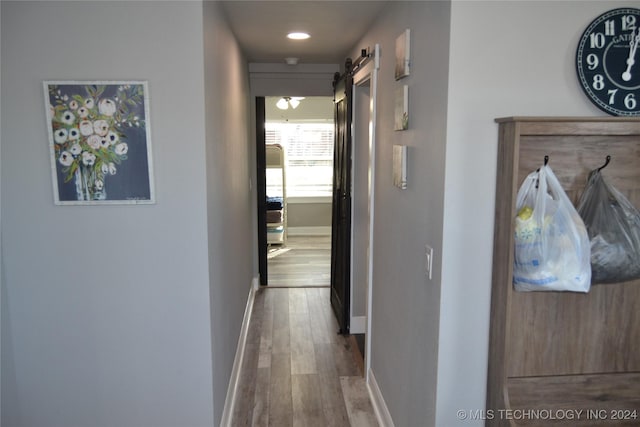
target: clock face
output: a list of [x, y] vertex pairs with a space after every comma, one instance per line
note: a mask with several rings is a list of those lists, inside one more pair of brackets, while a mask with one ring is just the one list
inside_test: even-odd
[[606, 12], [595, 19], [584, 32], [579, 42], [576, 57], [576, 62], [578, 77], [582, 87], [588, 97], [597, 107], [610, 114], [618, 116], [640, 116], [640, 9], [630, 8], [620, 8]]

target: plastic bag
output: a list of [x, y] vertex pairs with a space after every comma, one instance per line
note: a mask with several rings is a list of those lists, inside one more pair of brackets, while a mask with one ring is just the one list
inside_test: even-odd
[[515, 257], [513, 281], [516, 291], [560, 291], [589, 292], [591, 282], [590, 247], [587, 232], [583, 222], [549, 166], [545, 165], [535, 172], [528, 175], [518, 192], [516, 204], [515, 233]]
[[593, 283], [608, 283], [621, 282], [640, 278], [640, 213], [625, 196], [605, 181], [599, 170], [595, 170], [590, 173], [587, 184], [578, 204], [578, 210], [586, 225], [591, 244], [591, 258]]

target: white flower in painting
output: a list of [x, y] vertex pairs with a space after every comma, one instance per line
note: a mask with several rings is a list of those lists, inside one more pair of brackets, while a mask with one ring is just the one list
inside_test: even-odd
[[79, 155], [82, 151], [82, 149], [80, 145], [76, 143], [71, 146], [69, 152], [75, 157]]
[[69, 140], [75, 140], [79, 139], [80, 135], [80, 133], [78, 129], [76, 128], [72, 128], [68, 130], [68, 136]]
[[94, 134], [94, 135], [89, 136], [87, 139], [87, 143], [92, 149], [96, 150], [100, 148], [101, 146], [101, 139], [99, 136]]
[[109, 117], [114, 115], [116, 111], [116, 104], [113, 100], [109, 99], [102, 99], [99, 103], [98, 107], [100, 114], [104, 115]]
[[83, 120], [82, 122], [81, 120], [79, 127], [80, 127], [80, 131], [83, 136], [88, 136], [93, 134], [93, 123], [87, 120]]
[[100, 139], [101, 147], [107, 149], [110, 145], [109, 141], [107, 137], [103, 137]]
[[55, 111], [54, 107], [50, 104], [49, 105], [49, 111], [50, 117], [54, 117], [55, 115]]
[[94, 122], [94, 129], [95, 133], [101, 136], [106, 136], [109, 130], [109, 126], [107, 121], [105, 120], [98, 120]]
[[54, 135], [54, 139], [56, 143], [61, 144], [65, 143], [67, 141], [68, 137], [68, 131], [65, 129], [59, 129], [55, 131]]
[[75, 115], [70, 111], [65, 111], [62, 115], [60, 119], [64, 124], [70, 125], [74, 123], [75, 121]]
[[118, 134], [112, 131], [110, 131], [107, 135], [107, 137], [106, 137], [109, 143], [109, 144], [113, 145], [117, 143], [119, 141], [119, 137]]
[[110, 175], [115, 175], [117, 171], [115, 164], [112, 162], [110, 162], [108, 166], [108, 170]]
[[95, 189], [99, 191], [103, 189], [104, 188], [104, 184], [102, 180], [98, 179], [95, 182]]
[[95, 155], [89, 152], [86, 151], [82, 153], [82, 160], [83, 164], [87, 166], [91, 166], [95, 164], [96, 157]]
[[59, 162], [64, 166], [68, 167], [69, 166], [73, 163], [73, 158], [72, 154], [66, 151], [63, 151], [60, 156], [59, 158]]
[[79, 105], [77, 101], [76, 100], [72, 100], [69, 104], [69, 108], [72, 110], [74, 110], [78, 109]]
[[104, 162], [101, 166], [101, 171], [103, 175], [105, 175], [109, 173], [109, 166], [105, 163]]
[[66, 124], [69, 125], [73, 124], [75, 121], [75, 115], [70, 111], [66, 111], [62, 114], [61, 119], [61, 121]]
[[87, 109], [91, 109], [94, 108], [94, 100], [91, 98], [87, 98], [86, 100], [85, 98], [84, 104]]
[[89, 109], [83, 106], [78, 109], [77, 112], [79, 116], [79, 117], [84, 119], [88, 117], [89, 113]]
[[123, 155], [127, 153], [128, 151], [128, 146], [127, 144], [123, 142], [124, 143], [120, 143], [115, 146], [115, 153], [119, 155]]

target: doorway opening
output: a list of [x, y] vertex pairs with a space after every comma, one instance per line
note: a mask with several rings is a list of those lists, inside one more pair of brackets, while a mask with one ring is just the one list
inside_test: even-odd
[[273, 287], [328, 287], [330, 282], [331, 222], [334, 132], [333, 101], [331, 97], [282, 97], [265, 97], [265, 158], [267, 261], [266, 285]]

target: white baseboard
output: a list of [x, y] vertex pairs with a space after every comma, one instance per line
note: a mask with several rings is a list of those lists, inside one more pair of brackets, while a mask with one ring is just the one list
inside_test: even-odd
[[287, 232], [289, 236], [326, 236], [331, 235], [331, 226], [306, 226], [304, 227], [288, 227]]
[[362, 334], [366, 333], [366, 316], [352, 316], [350, 320], [349, 330], [350, 334]]
[[253, 277], [246, 305], [236, 351], [223, 411], [220, 424], [221, 427], [232, 427], [232, 415], [234, 410], [239, 383], [248, 332], [254, 300], [256, 290], [259, 288], [259, 277]]
[[394, 424], [381, 392], [376, 381], [372, 370], [370, 368], [368, 378], [367, 386], [374, 410], [379, 423], [381, 427], [394, 427]]

